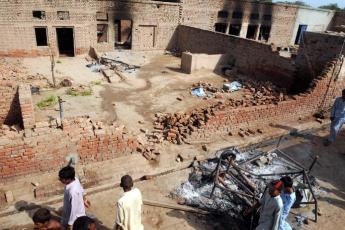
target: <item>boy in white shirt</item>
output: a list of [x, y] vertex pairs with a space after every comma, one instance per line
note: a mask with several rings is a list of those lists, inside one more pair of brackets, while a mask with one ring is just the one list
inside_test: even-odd
[[124, 193], [117, 203], [117, 210], [115, 226], [115, 230], [143, 230], [144, 228], [141, 222], [141, 216], [142, 204], [143, 204], [142, 200], [142, 196], [140, 190], [136, 188], [133, 189], [133, 179], [128, 175], [126, 175], [121, 178], [121, 182], [120, 186], [124, 189]]

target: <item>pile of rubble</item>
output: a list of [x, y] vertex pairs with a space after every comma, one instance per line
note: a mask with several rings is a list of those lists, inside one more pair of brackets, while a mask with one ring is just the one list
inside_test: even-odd
[[213, 98], [220, 99], [225, 98], [221, 95], [225, 93], [229, 101], [229, 105], [234, 107], [238, 107], [242, 106], [246, 107], [250, 106], [270, 104], [276, 104], [279, 102], [287, 100], [288, 98], [286, 91], [286, 89], [280, 88], [276, 86], [272, 83], [268, 81], [264, 82], [262, 81], [257, 81], [250, 79], [239, 79], [238, 81], [242, 88], [237, 88], [244, 93], [243, 99], [235, 99], [231, 98], [231, 92], [233, 91], [227, 89], [226, 86], [229, 83], [226, 83], [221, 87], [214, 86], [213, 84], [204, 82], [201, 81], [192, 85], [192, 89], [201, 88], [206, 91], [205, 95], [209, 98]]
[[[234, 106], [230, 103], [224, 103], [220, 101], [219, 102], [206, 108], [199, 108], [195, 109], [188, 113], [176, 113], [172, 114], [170, 113], [166, 114], [160, 113], [155, 114], [154, 128], [157, 135], [153, 135], [156, 139], [160, 139], [161, 135], [166, 140], [175, 144], [180, 144], [184, 143], [189, 144], [187, 137], [207, 123], [208, 120], [214, 116], [216, 111], [224, 110], [226, 106], [238, 107], [239, 106]], [[238, 135], [242, 137], [255, 135], [257, 133], [262, 134], [264, 131], [261, 129], [244, 129], [240, 128], [238, 134]], [[231, 136], [234, 134], [229, 131], [229, 135]]]
[[[154, 129], [163, 135], [164, 139], [176, 144], [188, 143], [186, 139], [188, 135], [190, 135], [198, 129], [205, 125], [209, 119], [213, 117], [217, 111], [222, 111], [226, 108], [236, 109], [237, 108], [262, 105], [276, 104], [282, 101], [285, 101], [289, 99], [284, 89], [281, 89], [269, 82], [259, 82], [252, 80], [242, 80], [241, 82], [243, 86], [243, 99], [237, 99], [229, 98], [225, 100], [220, 100], [203, 108], [198, 108], [186, 113], [173, 113], [175, 114], [167, 113], [168, 114], [159, 113], [155, 114]], [[226, 93], [226, 90], [218, 88], [209, 83], [200, 82], [192, 86], [203, 87], [207, 92], [218, 93]], [[256, 133], [264, 133], [261, 129], [254, 130], [248, 129], [244, 130], [240, 129], [238, 133], [241, 137], [253, 135]], [[233, 135], [230, 132], [229, 135]]]
[[10, 125], [3, 124], [0, 128], [0, 136], [6, 136], [6, 138], [15, 138], [23, 135], [23, 131], [24, 132], [21, 126], [17, 124], [9, 126]]
[[184, 113], [166, 114], [158, 113], [154, 115], [156, 119], [154, 123], [154, 129], [160, 132], [166, 140], [176, 144], [182, 144], [182, 142], [187, 143], [186, 138], [187, 140], [187, 135], [191, 135], [195, 131], [207, 122], [210, 117], [214, 115], [214, 110], [219, 108], [219, 106], [223, 106], [221, 103], [206, 109], [196, 109], [188, 113]]
[[243, 107], [243, 105], [248, 106], [265, 105], [270, 104], [276, 104], [279, 102], [288, 100], [286, 89], [283, 89], [276, 86], [272, 83], [268, 81], [264, 82], [261, 82], [249, 79], [245, 79], [247, 80], [242, 80], [242, 84], [244, 87], [244, 96], [243, 94], [244, 99], [240, 101], [229, 100], [235, 105], [240, 103]]
[[195, 83], [191, 86], [194, 88], [202, 88], [208, 92], [209, 93], [213, 94], [218, 92], [225, 93], [226, 91], [218, 87], [217, 87], [210, 83], [206, 83], [206, 82], [201, 81], [197, 83]]
[[137, 151], [141, 153], [147, 160], [153, 160], [158, 162], [159, 160], [160, 153], [156, 148], [156, 144], [162, 143], [164, 139], [162, 134], [161, 132], [156, 130], [150, 133], [149, 134], [148, 130], [140, 129], [142, 133], [136, 137], [137, 140], [139, 144]]
[[20, 64], [21, 64], [19, 60], [15, 63], [11, 63], [6, 60], [3, 58], [1, 58], [0, 61], [0, 75], [1, 79], [7, 80], [8, 79], [15, 79], [20, 81], [21, 80], [25, 77], [24, 72], [19, 68]]
[[8, 80], [15, 81], [19, 83], [25, 83], [29, 84], [33, 87], [36, 88], [46, 88], [51, 87], [51, 83], [46, 77], [41, 74], [37, 73], [33, 75], [28, 74], [21, 68], [22, 64], [19, 60], [15, 61], [8, 61], [4, 58], [0, 58], [0, 79], [3, 80]]

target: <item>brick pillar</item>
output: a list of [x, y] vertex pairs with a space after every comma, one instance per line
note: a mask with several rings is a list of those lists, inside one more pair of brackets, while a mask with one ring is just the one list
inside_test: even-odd
[[34, 109], [32, 101], [31, 90], [29, 85], [20, 85], [18, 91], [19, 95], [19, 99], [21, 111], [21, 115], [22, 115], [24, 129], [30, 129], [34, 127], [35, 123]]

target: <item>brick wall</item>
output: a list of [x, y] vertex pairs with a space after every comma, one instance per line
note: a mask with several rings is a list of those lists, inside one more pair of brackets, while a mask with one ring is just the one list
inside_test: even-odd
[[25, 129], [30, 129], [34, 127], [35, 123], [35, 118], [33, 102], [32, 101], [31, 90], [29, 85], [20, 85], [18, 89], [19, 99], [20, 108], [22, 121], [23, 127]]
[[[169, 3], [140, 0], [134, 2], [130, 1], [48, 1], [40, 2], [30, 0], [26, 1], [1, 1], [0, 28], [1, 37], [0, 38], [0, 56], [28, 56], [49, 55], [49, 46], [36, 46], [35, 27], [47, 27], [48, 42], [51, 46], [53, 52], [58, 53], [58, 49], [56, 27], [71, 27], [74, 31], [74, 44], [75, 54], [86, 53], [91, 45], [101, 51], [107, 51], [114, 50], [115, 38], [115, 28], [114, 21], [117, 19], [128, 19], [133, 21], [132, 36], [132, 49], [137, 50], [147, 50], [151, 49], [162, 50], [170, 46], [172, 36], [179, 21], [180, 7], [180, 3]], [[97, 24], [108, 24], [108, 42], [97, 43]], [[69, 19], [65, 20], [58, 20], [57, 11], [69, 11]], [[33, 10], [45, 11], [45, 20], [39, 19], [33, 17]], [[107, 13], [108, 21], [101, 21], [96, 19], [96, 12], [102, 12]], [[151, 36], [143, 36], [143, 31], [148, 26], [155, 28]]]
[[11, 81], [4, 80], [0, 80], [0, 125], [5, 124], [10, 125], [17, 124], [21, 124], [21, 113], [19, 103], [18, 90], [18, 86], [14, 83]]
[[331, 23], [328, 29], [333, 31], [344, 32], [345, 32], [345, 27], [344, 29], [345, 23], [345, 12], [335, 12], [335, 14]]
[[[130, 1], [113, 1], [109, 0], [99, 1], [49, 1], [39, 2], [32, 0], [26, 1], [1, 1], [0, 28], [0, 56], [31, 56], [48, 55], [50, 51], [47, 46], [37, 46], [34, 27], [47, 27], [48, 42], [53, 52], [58, 53], [58, 49], [56, 27], [72, 27], [74, 31], [74, 48], [76, 54], [86, 53], [91, 45], [101, 51], [110, 51], [114, 49], [115, 39], [115, 19], [133, 20], [132, 29], [132, 50], [162, 50], [175, 48], [176, 27], [180, 24], [213, 31], [215, 30], [215, 23], [227, 23], [226, 33], [228, 33], [230, 24], [240, 24], [242, 28], [240, 34], [241, 38], [247, 36], [248, 26], [253, 25], [258, 26], [255, 39], [259, 40], [260, 26], [270, 26], [270, 36], [267, 43], [273, 43], [277, 46], [289, 46], [292, 37], [298, 8], [293, 6], [279, 5], [274, 5], [270, 3], [258, 3], [249, 1], [199, 0], [185, 0], [180, 3], [161, 2], [144, 0]], [[97, 24], [108, 24], [107, 42], [97, 43]], [[69, 11], [69, 20], [58, 20], [57, 11]], [[34, 10], [45, 11], [45, 20], [34, 18], [32, 14]], [[96, 17], [96, 12], [102, 12], [107, 15], [108, 20], [99, 21]], [[233, 18], [232, 14], [237, 11], [244, 13], [240, 19]], [[219, 10], [228, 12], [228, 17], [224, 18], [218, 17]], [[252, 18], [250, 14], [258, 14], [258, 19]], [[340, 15], [336, 19], [337, 24], [339, 20]]]
[[[308, 87], [310, 81], [322, 73], [327, 67], [329, 62], [335, 58], [338, 57], [341, 52], [345, 37], [338, 34], [319, 33], [309, 32], [305, 32], [303, 41], [302, 41], [296, 58], [297, 74], [296, 83], [300, 85], [302, 89]], [[345, 52], [343, 49], [343, 55]], [[298, 88], [298, 86], [295, 87]]]
[[58, 128], [55, 123], [50, 124], [45, 122], [35, 124], [34, 128], [26, 130], [24, 137], [10, 139], [6, 136], [0, 137], [0, 177], [1, 182], [5, 182], [17, 177], [39, 172], [47, 172], [57, 170], [68, 163], [67, 157], [74, 154], [81, 165], [85, 165], [92, 162], [97, 162], [104, 161], [135, 152], [137, 147], [137, 143], [136, 139], [128, 137], [124, 134], [123, 128], [112, 126], [103, 126], [93, 123], [89, 119], [79, 118], [70, 121], [64, 121], [64, 126], [63, 130]]
[[224, 54], [224, 59], [230, 60], [235, 58], [235, 65], [239, 73], [245, 74], [255, 79], [265, 80], [269, 80], [277, 84], [287, 88], [292, 84], [295, 69], [291, 59], [281, 57], [278, 52], [273, 52], [271, 46], [269, 45], [246, 39], [220, 33], [184, 26], [179, 26], [178, 31], [178, 47], [181, 52], [188, 51], [192, 53], [220, 54]]

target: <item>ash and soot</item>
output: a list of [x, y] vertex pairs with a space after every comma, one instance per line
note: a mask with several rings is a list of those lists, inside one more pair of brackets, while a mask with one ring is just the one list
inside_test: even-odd
[[256, 150], [243, 151], [233, 148], [228, 148], [216, 152], [215, 157], [211, 159], [201, 162], [194, 162], [193, 169], [187, 182], [182, 183], [180, 187], [173, 191], [172, 195], [178, 199], [178, 203], [205, 210], [213, 214], [228, 216], [240, 223], [247, 224], [248, 220], [244, 219], [242, 214], [244, 210], [253, 205], [259, 200], [265, 191], [267, 184], [274, 180], [278, 180], [284, 176], [291, 176], [294, 180], [294, 186], [296, 191], [297, 199], [293, 207], [300, 207], [309, 204], [314, 205], [317, 210], [317, 196], [320, 191], [316, 178], [310, 175], [310, 172], [318, 158], [314, 159], [309, 168], [306, 168], [291, 158], [288, 154], [277, 148], [267, 152]]

